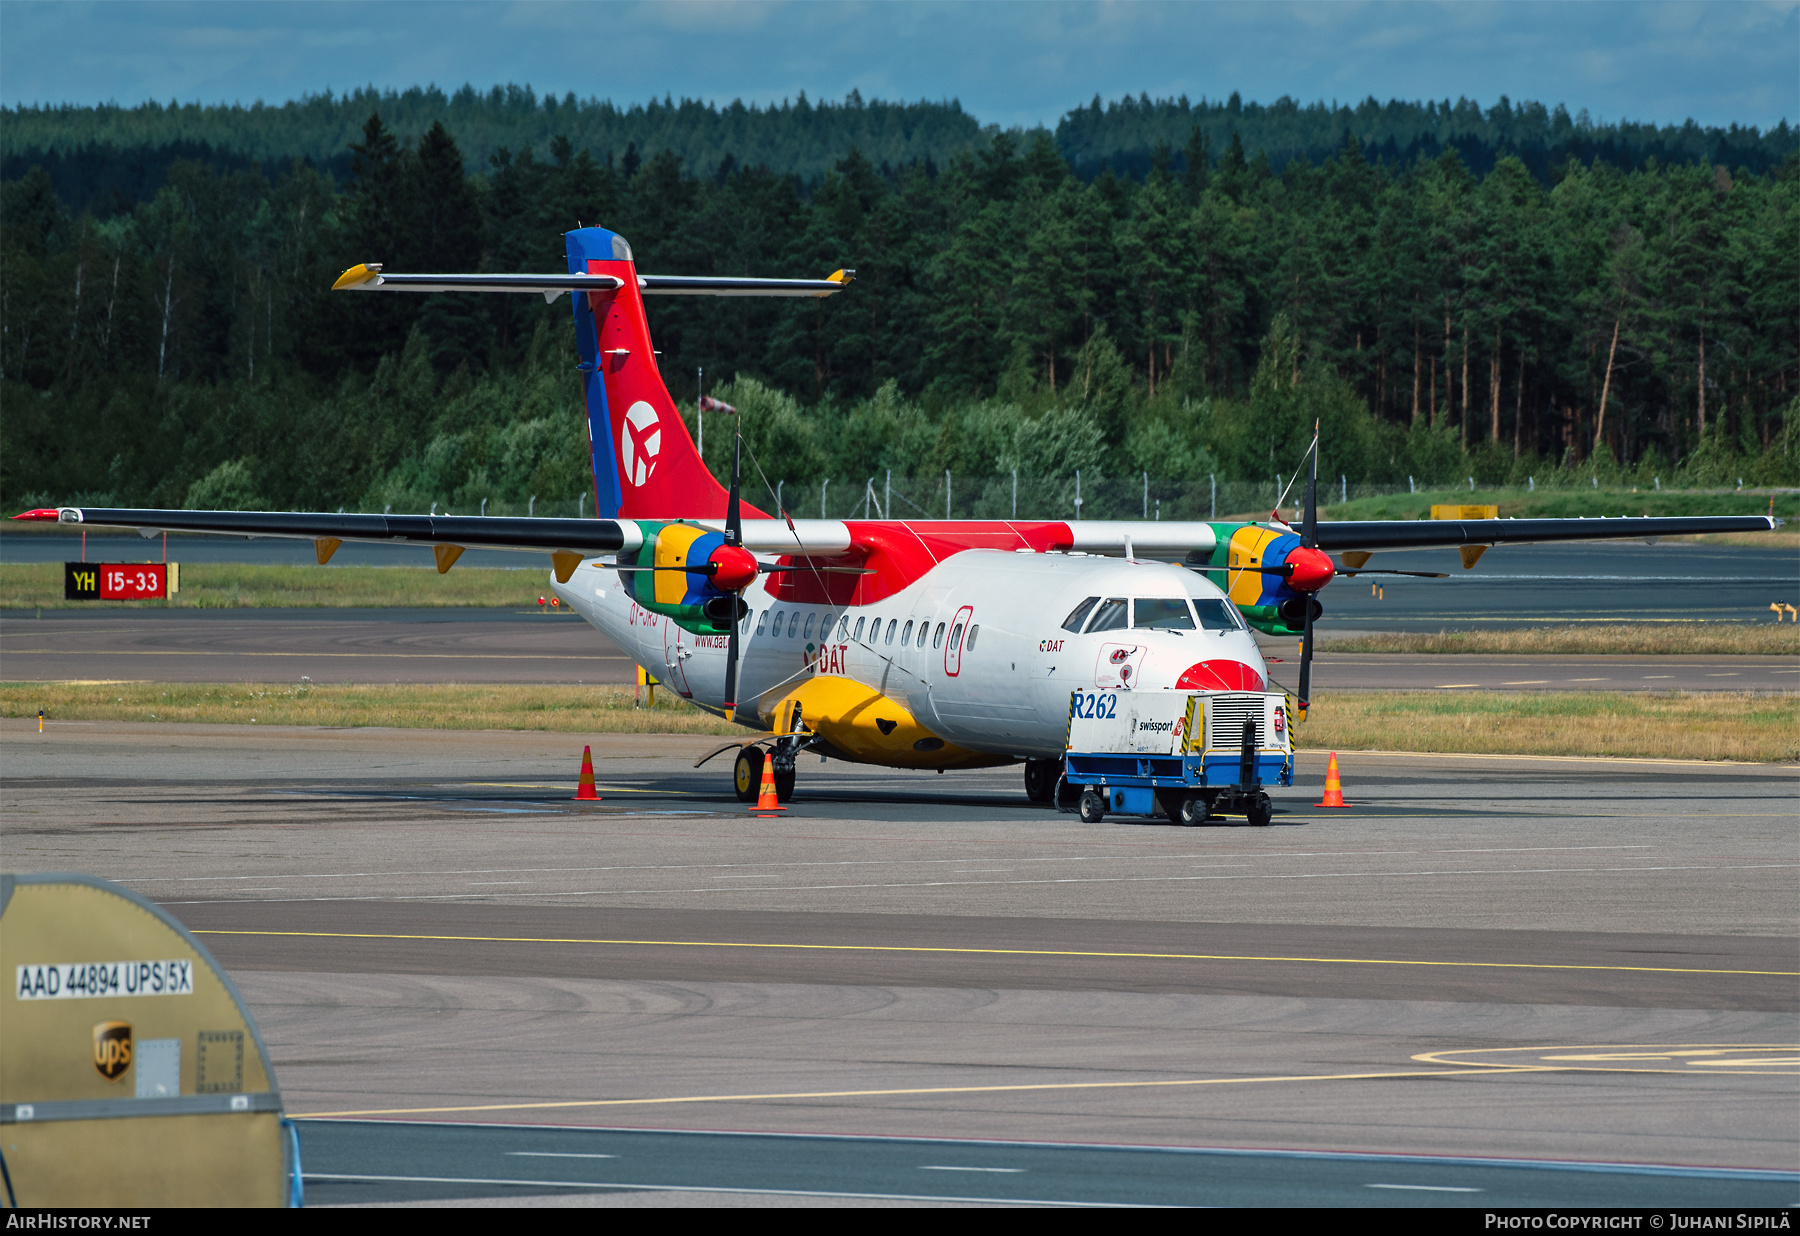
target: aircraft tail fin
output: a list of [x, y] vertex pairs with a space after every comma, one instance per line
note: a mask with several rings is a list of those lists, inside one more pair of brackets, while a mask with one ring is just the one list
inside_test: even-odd
[[[592, 226], [565, 233], [570, 277], [610, 276], [619, 286], [572, 286], [596, 489], [596, 514], [604, 518], [724, 518], [729, 495], [706, 467], [662, 379], [651, 342], [643, 299], [645, 295], [696, 295], [824, 297], [847, 287], [855, 272], [842, 270], [823, 280], [638, 275], [629, 243], [616, 233]], [[768, 517], [745, 504], [745, 517]]]
[[728, 494], [705, 466], [660, 375], [650, 337], [639, 280], [629, 244], [621, 236], [600, 228], [582, 228], [566, 234], [569, 273], [616, 276], [623, 286], [611, 290], [577, 291], [572, 296], [593, 464], [597, 516], [616, 518], [723, 518]]

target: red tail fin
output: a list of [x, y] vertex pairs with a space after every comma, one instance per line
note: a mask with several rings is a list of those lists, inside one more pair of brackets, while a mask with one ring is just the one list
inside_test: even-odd
[[[651, 342], [637, 271], [626, 240], [600, 228], [585, 228], [566, 233], [570, 273], [611, 274], [624, 282], [617, 291], [576, 293], [576, 334], [581, 352], [596, 488], [596, 513], [603, 517], [660, 519], [725, 517], [728, 495], [703, 462], [661, 377]], [[746, 517], [764, 517], [745, 504]]]

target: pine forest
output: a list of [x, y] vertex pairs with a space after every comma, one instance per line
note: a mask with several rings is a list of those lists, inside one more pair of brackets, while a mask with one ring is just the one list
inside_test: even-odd
[[[1073, 108], [1053, 131], [985, 127], [953, 103], [807, 102], [755, 109], [669, 101], [634, 107], [471, 88], [318, 97], [279, 107], [15, 108], [0, 116], [0, 499], [11, 510], [48, 503], [396, 511], [592, 512], [569, 304], [522, 296], [333, 296], [336, 274], [364, 260], [398, 271], [561, 271], [565, 229], [595, 223], [626, 235], [644, 272], [813, 277], [852, 267], [852, 288], [823, 302], [657, 297], [649, 305], [662, 373], [695, 432], [698, 388], [737, 407], [759, 476], [797, 513], [1006, 514], [1060, 513], [1079, 472], [1098, 514], [1175, 516], [1221, 515], [1219, 485], [1279, 487], [1322, 426], [1321, 471], [1337, 489], [1458, 485], [1792, 486], [1800, 482], [1800, 162], [1795, 131], [1606, 125], [1533, 104], [1316, 104], [1125, 100]], [[729, 466], [729, 428], [709, 418], [703, 449], [717, 471]]]

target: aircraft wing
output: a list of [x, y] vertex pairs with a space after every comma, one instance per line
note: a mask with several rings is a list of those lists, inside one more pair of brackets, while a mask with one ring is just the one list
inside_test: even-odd
[[[83, 526], [134, 527], [147, 537], [165, 531], [314, 540], [321, 564], [345, 541], [467, 548], [472, 546], [551, 554], [560, 580], [565, 580], [582, 558], [637, 549], [644, 543], [641, 527], [632, 520], [275, 512], [63, 507], [27, 511], [12, 518]], [[1445, 521], [1416, 520], [1320, 522], [1317, 527], [1318, 547], [1324, 551], [1357, 553], [1429, 547], [1487, 547], [1499, 544], [1601, 540], [1643, 540], [1700, 533], [1773, 530], [1784, 522], [1767, 516], [1719, 516]], [[1213, 549], [1214, 527], [1202, 522], [1078, 521], [1043, 525], [1053, 545], [1102, 555], [1122, 553], [1158, 557]], [[849, 553], [857, 543], [857, 532], [843, 520], [792, 520], [744, 520], [744, 545], [754, 552], [819, 556]], [[968, 524], [904, 521], [916, 531], [957, 536], [968, 531]], [[996, 527], [1018, 530], [1028, 525], [994, 520]], [[721, 527], [719, 520], [695, 520], [704, 527]], [[440, 553], [440, 570], [450, 569]]]
[[551, 553], [558, 578], [564, 582], [583, 558], [639, 547], [643, 533], [635, 522], [595, 519], [345, 514], [322, 512], [266, 512], [64, 507], [28, 511], [12, 518], [84, 526], [136, 527], [145, 537], [168, 531], [314, 540], [319, 563], [325, 563], [343, 542], [399, 543], [451, 547], [457, 552], [439, 556], [439, 571], [447, 571], [461, 550], [470, 546]]
[[1648, 539], [1708, 533], [1766, 531], [1782, 526], [1783, 521], [1767, 516], [1703, 516], [1695, 517], [1650, 517], [1456, 520], [1326, 521], [1317, 523], [1317, 545], [1321, 550], [1370, 552], [1402, 549], [1599, 540]]

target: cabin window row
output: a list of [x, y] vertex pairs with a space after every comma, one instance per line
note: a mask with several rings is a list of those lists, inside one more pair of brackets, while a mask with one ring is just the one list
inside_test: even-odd
[[[929, 620], [920, 623], [908, 618], [902, 627], [900, 619], [888, 619], [884, 636], [881, 618], [858, 617], [852, 628], [848, 614], [838, 619], [837, 639], [841, 642], [863, 643], [866, 624], [869, 645], [895, 646], [924, 648], [929, 643], [935, 650], [943, 647], [947, 624], [939, 621], [934, 627]], [[826, 639], [830, 630], [831, 614], [825, 614], [821, 623], [816, 612], [774, 610], [763, 611], [755, 617], [755, 635], [763, 636], [811, 639], [817, 622], [820, 640]], [[964, 651], [973, 651], [979, 628], [978, 624], [969, 627]], [[950, 635], [952, 651], [963, 640], [962, 624], [958, 623]], [[752, 618], [747, 613], [740, 628], [741, 633], [749, 634]]]

